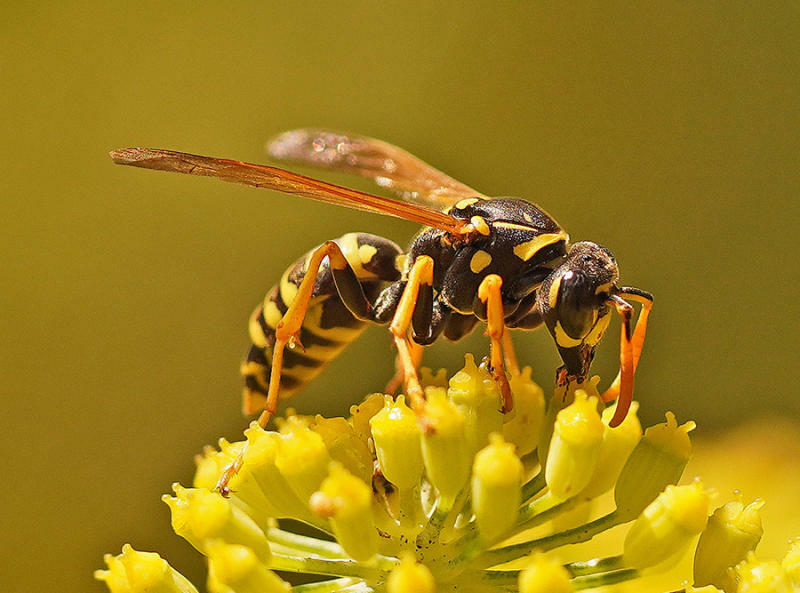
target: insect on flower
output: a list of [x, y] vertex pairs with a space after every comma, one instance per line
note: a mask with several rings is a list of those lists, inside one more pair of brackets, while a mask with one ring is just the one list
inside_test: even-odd
[[[619, 400], [610, 426], [617, 426], [625, 418], [632, 399], [634, 372], [641, 353], [652, 296], [643, 290], [618, 285], [618, 267], [610, 250], [589, 241], [568, 245], [568, 233], [540, 207], [521, 199], [489, 197], [453, 179], [397, 147], [375, 139], [316, 129], [299, 129], [281, 134], [267, 148], [274, 159], [362, 175], [401, 195], [405, 201], [376, 196], [313, 179], [279, 168], [158, 149], [126, 148], [110, 152], [117, 164], [219, 178], [225, 181], [274, 190], [370, 212], [398, 217], [425, 225], [405, 251], [388, 239], [365, 233], [350, 233], [317, 247], [292, 264], [250, 318], [250, 335], [253, 343], [241, 368], [245, 378], [244, 409], [248, 414], [262, 410], [258, 423], [264, 428], [275, 411], [279, 397], [287, 397], [309, 381], [370, 323], [388, 324], [397, 349], [398, 371], [393, 387], [403, 384], [412, 406], [424, 424], [425, 396], [416, 372], [422, 349], [442, 335], [454, 341], [466, 336], [479, 321], [485, 322], [490, 340], [490, 365], [501, 394], [505, 413], [514, 405], [503, 358], [513, 368], [516, 364], [507, 328], [532, 330], [544, 324], [553, 337], [564, 365], [556, 371], [559, 384], [582, 383], [587, 377], [596, 346], [607, 328], [613, 310], [622, 318], [619, 376], [603, 395], [604, 401]], [[633, 308], [626, 299], [643, 303], [635, 329], [631, 327]], [[235, 463], [219, 482], [221, 492], [238, 467]]]

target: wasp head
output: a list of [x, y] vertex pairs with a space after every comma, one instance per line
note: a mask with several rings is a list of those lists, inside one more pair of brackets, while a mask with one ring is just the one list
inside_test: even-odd
[[589, 242], [579, 242], [572, 246], [563, 262], [546, 278], [538, 292], [537, 302], [546, 326], [554, 338], [565, 367], [567, 376], [582, 379], [586, 377], [597, 345], [609, 324], [611, 310], [608, 303], [609, 297], [617, 291], [616, 282], [618, 278], [618, 268], [612, 253], [602, 246]]

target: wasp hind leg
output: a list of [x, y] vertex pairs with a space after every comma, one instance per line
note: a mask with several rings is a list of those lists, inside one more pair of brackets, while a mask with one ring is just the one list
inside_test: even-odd
[[[356, 275], [339, 246], [333, 241], [327, 241], [311, 253], [306, 266], [306, 270], [295, 297], [275, 329], [275, 340], [272, 350], [268, 388], [263, 409], [257, 421], [260, 428], [265, 428], [276, 411], [280, 386], [284, 352], [287, 345], [303, 349], [299, 336], [314, 288], [323, 261], [327, 256], [337, 290], [343, 301], [354, 316], [360, 319], [368, 319], [370, 306]], [[230, 492], [228, 484], [241, 468], [247, 448], [247, 444], [234, 462], [226, 468], [216, 485], [217, 490], [226, 497]], [[263, 386], [252, 384], [258, 393]]]

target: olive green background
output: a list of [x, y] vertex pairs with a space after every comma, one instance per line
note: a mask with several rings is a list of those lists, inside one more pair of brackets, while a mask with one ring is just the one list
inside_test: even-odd
[[[3, 591], [102, 591], [90, 578], [105, 551], [117, 552], [126, 540], [142, 549], [158, 549], [196, 582], [203, 583], [201, 559], [169, 532], [167, 508], [158, 499], [173, 480], [190, 481], [192, 454], [221, 434], [234, 439], [246, 423], [239, 411], [238, 362], [247, 345], [246, 320], [253, 307], [294, 258], [319, 242], [355, 230], [378, 232], [404, 244], [416, 229], [412, 224], [208, 180], [115, 167], [106, 156], [109, 149], [139, 144], [263, 162], [263, 141], [286, 128], [314, 125], [356, 131], [396, 143], [487, 194], [523, 196], [545, 207], [576, 239], [592, 239], [614, 250], [625, 282], [652, 291], [658, 299], [636, 385], [646, 421], [654, 422], [669, 408], [710, 431], [759, 415], [800, 416], [797, 393], [798, 149], [800, 4], [794, 3], [391, 3], [387, 4], [143, 2], [4, 3], [0, 25], [0, 154], [2, 158], [2, 305], [3, 471], [0, 576]], [[350, 402], [382, 386], [392, 370], [387, 332], [373, 328], [294, 402], [301, 411], [343, 412]], [[519, 355], [548, 386], [558, 361], [549, 337], [540, 332], [517, 337]], [[465, 350], [485, 354], [487, 342], [477, 332], [466, 343], [432, 346], [426, 362], [455, 368]], [[617, 332], [612, 331], [601, 347], [595, 369], [609, 379], [615, 373]], [[324, 178], [368, 190], [369, 182], [326, 174]]]

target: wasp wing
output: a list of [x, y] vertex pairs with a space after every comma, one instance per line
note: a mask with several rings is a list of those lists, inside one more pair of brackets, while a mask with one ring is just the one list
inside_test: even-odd
[[432, 208], [365, 193], [317, 180], [278, 168], [226, 159], [215, 158], [161, 149], [139, 148], [124, 148], [111, 151], [110, 155], [116, 164], [195, 175], [215, 177], [224, 181], [288, 193], [328, 203], [340, 205], [359, 210], [397, 217], [444, 230], [456, 234], [465, 226], [464, 222]]
[[485, 196], [479, 192], [455, 180], [405, 151], [391, 144], [371, 138], [322, 129], [307, 128], [285, 132], [268, 143], [267, 150], [270, 156], [275, 159], [355, 174], [372, 179], [380, 186], [399, 194], [405, 201], [418, 201], [439, 209], [444, 209], [465, 198]]

